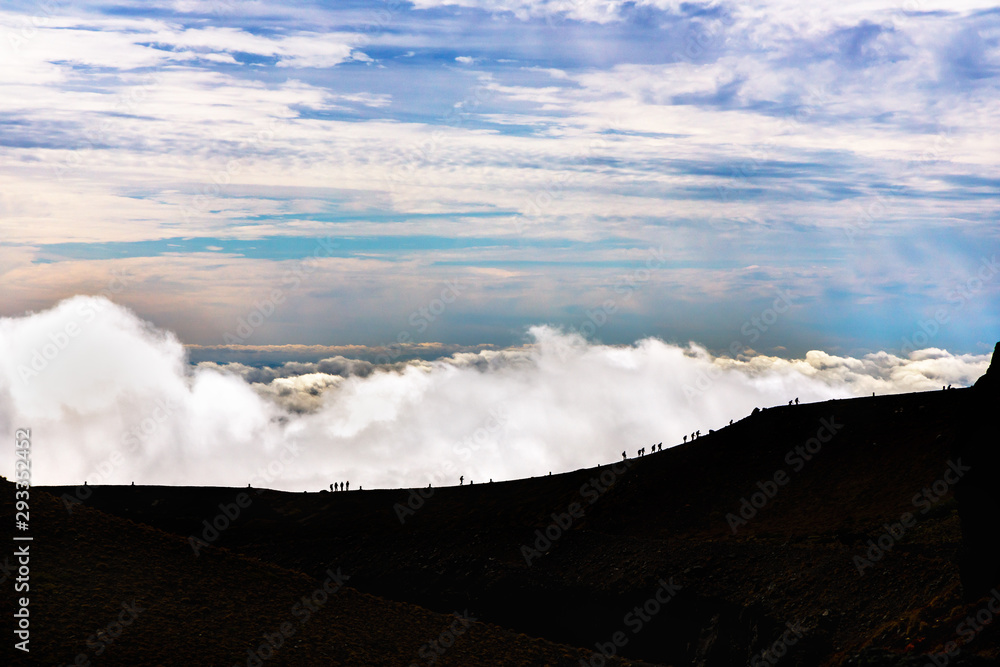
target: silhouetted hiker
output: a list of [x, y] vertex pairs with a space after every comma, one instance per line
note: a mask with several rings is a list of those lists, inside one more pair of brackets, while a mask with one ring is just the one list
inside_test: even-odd
[[[331, 492], [335, 491], [334, 490], [334, 484], [331, 483], [329, 487]], [[249, 488], [249, 485], [248, 486]]]
[[627, 459], [626, 453], [624, 450], [622, 453], [623, 460]]
[[489, 483], [493, 483], [492, 477], [491, 479], [490, 477]]
[[685, 435], [683, 437], [683, 442], [686, 443], [689, 436]]
[[729, 423], [730, 427], [732, 424], [733, 426], [734, 420], [731, 419]]
[[460, 476], [460, 485], [463, 485], [464, 483], [464, 476]]
[[794, 401], [796, 406], [797, 405], [799, 404], [799, 399], [797, 396]]
[[132, 481], [131, 484], [131, 486], [135, 486], [134, 481]]
[[950, 390], [952, 389], [952, 385], [949, 384], [948, 387], [949, 391]]
[[474, 481], [473, 483], [473, 480], [470, 479], [470, 485], [473, 485]]
[[693, 440], [695, 439], [695, 435], [694, 431], [691, 435], [691, 439]]
[[700, 430], [699, 430], [697, 431], [696, 432], [696, 437], [700, 437]]
[[793, 404], [793, 400], [789, 400], [788, 403], [789, 407], [790, 406]]
[[346, 482], [345, 490], [349, 491], [349, 481]]

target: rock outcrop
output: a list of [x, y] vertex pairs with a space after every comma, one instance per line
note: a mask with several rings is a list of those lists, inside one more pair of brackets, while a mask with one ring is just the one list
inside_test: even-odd
[[997, 416], [1000, 412], [1000, 343], [996, 344], [989, 370], [974, 384], [969, 401], [961, 416], [960, 440], [955, 452], [971, 470], [956, 485], [963, 536], [963, 551], [960, 565], [963, 588], [966, 596], [971, 599], [985, 595], [992, 588], [1000, 584], [1000, 438], [998, 432]]

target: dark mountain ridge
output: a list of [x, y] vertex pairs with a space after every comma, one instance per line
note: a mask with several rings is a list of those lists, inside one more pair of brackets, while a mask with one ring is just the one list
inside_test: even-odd
[[[79, 491], [66, 486], [43, 489], [62, 501], [59, 520], [72, 525], [78, 512], [94, 510], [173, 534], [190, 569], [226, 553], [320, 583], [332, 567], [350, 575], [349, 588], [406, 608], [394, 620], [406, 626], [408, 614], [467, 612], [490, 628], [503, 628], [567, 647], [569, 664], [611, 664], [611, 655], [663, 665], [866, 665], [995, 664], [1000, 657], [1000, 624], [967, 624], [998, 595], [997, 435], [992, 420], [1000, 395], [997, 355], [989, 371], [973, 388], [843, 400], [766, 409], [697, 440], [636, 459], [544, 477], [459, 487], [306, 493], [234, 488], [91, 487], [82, 507], [66, 501]], [[446, 652], [435, 664], [496, 664], [496, 659]], [[541, 652], [505, 664], [562, 664]], [[229, 590], [211, 573], [204, 574], [205, 590]], [[395, 632], [382, 625], [367, 628], [372, 638]], [[608, 443], [611, 454], [634, 443]], [[74, 585], [84, 592], [91, 583], [81, 578]]]

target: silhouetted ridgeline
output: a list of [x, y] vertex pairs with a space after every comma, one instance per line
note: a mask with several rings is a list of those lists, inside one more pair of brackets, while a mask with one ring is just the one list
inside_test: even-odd
[[995, 348], [990, 368], [975, 384], [964, 409], [957, 451], [971, 469], [959, 483], [956, 490], [962, 522], [964, 549], [962, 556], [962, 582], [970, 599], [987, 594], [990, 589], [1000, 583], [1000, 432], [997, 421], [1000, 416], [1000, 342]]
[[[435, 489], [421, 497], [408, 489], [309, 494], [222, 488], [98, 487], [71, 514], [60, 497], [75, 491], [64, 487], [32, 490], [47, 532], [36, 537], [38, 637], [47, 636], [46, 655], [68, 663], [125, 600], [135, 598], [147, 609], [102, 654], [99, 664], [179, 664], [171, 656], [198, 656], [198, 664], [254, 664], [249, 656], [286, 621], [298, 624], [292, 605], [339, 572], [348, 580], [262, 664], [616, 664], [618, 658], [662, 665], [922, 665], [987, 665], [1000, 660], [1000, 623], [983, 623], [1000, 609], [997, 562], [998, 465], [995, 420], [1000, 380], [996, 355], [989, 372], [974, 388], [772, 407], [693, 442], [612, 466], [616, 453], [645, 443], [608, 442], [608, 466], [510, 482]], [[4, 484], [4, 521], [12, 520], [12, 491]]]

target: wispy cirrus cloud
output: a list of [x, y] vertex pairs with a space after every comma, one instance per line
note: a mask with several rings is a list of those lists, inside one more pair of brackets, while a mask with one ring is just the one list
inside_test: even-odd
[[[26, 288], [0, 303], [7, 315], [56, 301], [95, 281], [114, 257], [143, 265], [144, 280], [130, 304], [164, 322], [212, 276], [227, 296], [212, 303], [232, 322], [269, 286], [258, 280], [231, 287], [227, 271], [280, 276], [289, 260], [282, 248], [309, 248], [316, 237], [346, 239], [329, 276], [354, 275], [354, 265], [377, 262], [368, 294], [385, 294], [419, 270], [429, 275], [455, 264], [478, 270], [482, 310], [463, 312], [465, 331], [485, 331], [494, 344], [537, 321], [568, 322], [594, 305], [592, 289], [607, 289], [650, 248], [664, 248], [668, 260], [628, 317], [614, 318], [601, 335], [623, 343], [649, 333], [708, 341], [720, 324], [704, 313], [730, 311], [750, 295], [795, 283], [810, 297], [783, 325], [799, 341], [815, 334], [817, 323], [831, 317], [832, 344], [861, 349], [886, 349], [935, 310], [941, 286], [967, 279], [997, 244], [997, 108], [1000, 20], [987, 2], [921, 2], [914, 12], [892, 3], [846, 2], [820, 11], [778, 0], [755, 5], [609, 1], [431, 0], [374, 9], [366, 3], [219, 2], [8, 4], [0, 15], [0, 89], [2, 279]], [[324, 343], [324, 313], [337, 305], [351, 336], [393, 336], [395, 327], [364, 306], [362, 293], [336, 281], [326, 290], [303, 291], [295, 312], [309, 324], [273, 319], [276, 339]], [[991, 344], [1000, 294], [989, 281], [960, 320], [941, 332], [942, 342], [972, 350]], [[226, 251], [234, 238], [275, 247], [270, 257]], [[177, 328], [209, 345], [225, 331], [176, 321]], [[890, 312], [901, 324], [871, 327], [868, 319]], [[384, 239], [380, 248], [352, 246], [351, 238]], [[70, 253], [52, 252], [60, 244], [86, 244]], [[299, 237], [298, 246], [274, 239]]]

